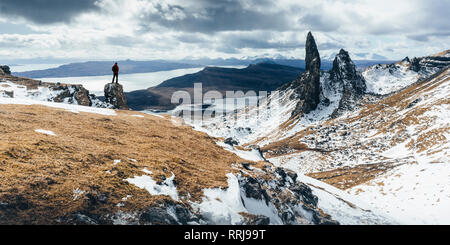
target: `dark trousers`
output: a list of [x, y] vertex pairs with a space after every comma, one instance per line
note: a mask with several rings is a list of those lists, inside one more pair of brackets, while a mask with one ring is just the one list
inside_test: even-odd
[[114, 83], [114, 79], [116, 79], [116, 83], [118, 83], [118, 73], [114, 73], [112, 81], [112, 83]]

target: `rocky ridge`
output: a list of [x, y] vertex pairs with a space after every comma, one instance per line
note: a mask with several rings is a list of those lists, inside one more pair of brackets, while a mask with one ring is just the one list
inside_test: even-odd
[[87, 106], [102, 108], [119, 109], [128, 109], [125, 95], [121, 84], [117, 84], [112, 85], [108, 83], [105, 87], [105, 96], [108, 100], [102, 101], [93, 94], [90, 94], [82, 85], [44, 82], [27, 78], [13, 76], [3, 71], [3, 70], [10, 71], [2, 67], [0, 77], [0, 97], [12, 98], [36, 100]]
[[[333, 68], [329, 71], [320, 71], [320, 55], [312, 33], [310, 31], [307, 36], [306, 45], [306, 71], [298, 78], [286, 86], [281, 87], [279, 91], [286, 91], [291, 89], [295, 92], [290, 96], [290, 100], [298, 100], [296, 107], [292, 112], [292, 118], [300, 117], [317, 109], [321, 103], [324, 107], [330, 106], [330, 98], [327, 98], [327, 94], [330, 92], [340, 97], [338, 107], [331, 116], [336, 117], [344, 111], [354, 110], [355, 106], [362, 98], [365, 94], [367, 88], [365, 79], [357, 69], [354, 63], [351, 59], [347, 51], [342, 48], [333, 61]], [[332, 91], [324, 91], [326, 90], [334, 90]]]

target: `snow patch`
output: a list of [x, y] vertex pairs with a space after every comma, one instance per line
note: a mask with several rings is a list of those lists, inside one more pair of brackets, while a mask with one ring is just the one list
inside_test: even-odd
[[91, 113], [109, 116], [113, 116], [117, 115], [115, 111], [111, 109], [99, 108], [84, 106], [69, 104], [60, 103], [44, 101], [32, 100], [28, 99], [6, 98], [0, 97], [0, 104], [4, 104], [27, 105], [41, 105], [54, 108], [64, 109], [70, 112], [77, 113], [82, 112]]
[[240, 188], [238, 180], [236, 176], [230, 173], [227, 174], [228, 180], [228, 188], [224, 190], [216, 188], [214, 189], [204, 189], [204, 196], [200, 204], [193, 203], [192, 206], [197, 207], [201, 213], [211, 224], [224, 225], [234, 225], [239, 224], [243, 221], [243, 217], [239, 213], [243, 212], [256, 215], [264, 215], [270, 218], [270, 224], [282, 224], [280, 217], [278, 217], [276, 209], [271, 206], [267, 206], [265, 202], [261, 200], [252, 199], [245, 196], [245, 192]]
[[151, 195], [165, 195], [170, 196], [173, 200], [178, 201], [178, 193], [176, 187], [173, 182], [175, 176], [173, 173], [172, 176], [160, 184], [153, 180], [152, 177], [146, 175], [140, 176], [136, 176], [133, 178], [124, 179], [128, 182], [135, 185], [140, 188], [143, 189], [147, 190]]
[[81, 197], [84, 193], [86, 193], [85, 191], [81, 190], [78, 188], [77, 188], [73, 190], [73, 199], [74, 201]]
[[52, 136], [56, 136], [56, 135], [53, 131], [40, 129], [36, 129], [35, 132], [48, 135]]
[[142, 171], [147, 174], [152, 174], [152, 171], [151, 171], [146, 168], [145, 167]]
[[252, 149], [248, 151], [242, 150], [238, 150], [231, 146], [222, 142], [216, 142], [218, 145], [242, 158], [246, 160], [253, 161], [264, 161], [264, 159], [260, 152], [258, 150], [254, 149]]

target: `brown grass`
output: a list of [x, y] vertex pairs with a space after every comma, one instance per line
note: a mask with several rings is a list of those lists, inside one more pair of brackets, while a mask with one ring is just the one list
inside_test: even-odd
[[390, 164], [366, 164], [364, 165], [359, 165], [355, 167], [345, 167], [323, 172], [306, 174], [308, 176], [314, 178], [334, 186], [340, 189], [345, 190], [359, 185], [367, 182], [373, 179], [379, 175], [394, 167]]
[[[153, 172], [152, 178], [158, 181], [164, 176], [169, 178], [174, 172], [176, 185], [180, 196], [191, 195], [191, 201], [199, 200], [202, 195], [202, 188], [227, 187], [225, 174], [233, 171], [231, 165], [245, 161], [216, 145], [214, 139], [203, 133], [197, 132], [188, 127], [173, 126], [169, 120], [147, 115], [143, 118], [133, 117], [136, 112], [118, 111], [118, 116], [107, 116], [85, 113], [77, 114], [59, 109], [54, 109], [42, 106], [0, 105], [0, 203], [6, 203], [13, 208], [0, 208], [0, 223], [51, 223], [57, 217], [93, 207], [89, 203], [96, 200], [95, 196], [102, 194], [109, 196], [107, 203], [98, 203], [91, 212], [102, 214], [119, 209], [116, 205], [127, 195], [132, 195], [120, 210], [138, 210], [171, 198], [164, 196], [151, 196], [148, 192], [128, 183], [124, 179], [145, 174], [141, 171], [145, 167]], [[75, 201], [73, 198], [73, 190], [78, 189], [87, 192]], [[51, 130], [58, 136], [51, 136], [34, 132], [38, 129]], [[121, 160], [120, 164], [114, 165], [113, 160]]]

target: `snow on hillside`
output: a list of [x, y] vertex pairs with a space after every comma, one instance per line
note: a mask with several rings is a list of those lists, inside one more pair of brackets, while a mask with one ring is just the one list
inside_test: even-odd
[[377, 65], [367, 68], [362, 74], [366, 80], [367, 84], [367, 92], [377, 94], [383, 95], [391, 93], [399, 90], [412, 84], [418, 80], [420, 76], [417, 72], [408, 69], [409, 67], [403, 64], [395, 64], [394, 66], [390, 65]]
[[[292, 89], [282, 92], [276, 91], [267, 97], [263, 97], [259, 99], [259, 103], [255, 102], [256, 97], [246, 98], [231, 99], [232, 102], [223, 102], [226, 100], [220, 100], [214, 103], [212, 107], [207, 109], [205, 114], [208, 114], [208, 110], [215, 111], [217, 116], [211, 118], [205, 117], [201, 121], [195, 118], [185, 117], [184, 121], [192, 126], [197, 130], [204, 132], [215, 137], [232, 138], [238, 141], [239, 144], [257, 143], [261, 146], [268, 144], [276, 140], [280, 140], [293, 135], [303, 129], [311, 125], [319, 124], [329, 119], [330, 115], [338, 108], [342, 95], [342, 86], [334, 84], [330, 81], [328, 72], [324, 72], [321, 77], [321, 86], [324, 88], [322, 96], [328, 99], [330, 103], [320, 103], [316, 109], [308, 114], [294, 120], [290, 121], [291, 115], [298, 101], [290, 98], [294, 92]], [[187, 108], [187, 106], [179, 106], [173, 112], [174, 115]], [[245, 100], [252, 100], [246, 103], [251, 105], [245, 107]], [[236, 111], [238, 113], [229, 113]]]
[[44, 101], [35, 100], [27, 99], [5, 98], [0, 97], [0, 104], [6, 104], [29, 105], [41, 105], [56, 108], [64, 109], [71, 112], [76, 113], [84, 112], [112, 116], [116, 115], [115, 111], [111, 109], [100, 108], [84, 106], [69, 104], [60, 103]]
[[[128, 182], [148, 191], [151, 195], [168, 195], [174, 200], [178, 201], [178, 193], [175, 185], [174, 184], [175, 175], [172, 172], [172, 176], [163, 181], [160, 185], [148, 175], [136, 176], [133, 178], [129, 178], [125, 180], [128, 181]], [[145, 172], [149, 173], [147, 169]]]
[[53, 131], [40, 129], [36, 129], [35, 132], [48, 135], [52, 136], [56, 136], [56, 135]]
[[450, 184], [449, 161], [438, 163], [422, 163], [403, 165], [362, 185], [355, 186], [347, 192], [358, 197], [362, 200], [366, 200], [370, 204], [384, 211], [393, 216], [402, 224], [414, 225], [421, 224], [450, 224], [450, 213], [448, 212], [450, 205], [450, 191], [448, 187]]
[[450, 160], [450, 110], [448, 98], [450, 98], [450, 70], [446, 69], [443, 73], [431, 80], [412, 87], [378, 103], [376, 107], [369, 107], [340, 118], [327, 125], [315, 126], [303, 138], [294, 138], [312, 149], [319, 148], [325, 152], [309, 151], [297, 151], [267, 159], [277, 165], [303, 173], [317, 172], [316, 177], [329, 181], [344, 189], [349, 186], [348, 192], [378, 208], [387, 212], [402, 224], [450, 224], [450, 217], [447, 211], [450, 200], [450, 192], [445, 188], [450, 182], [449, 166]]
[[[40, 86], [35, 89], [28, 89], [27, 86], [21, 85], [5, 80], [6, 81], [0, 81], [0, 97], [9, 97], [6, 92], [12, 92], [14, 98], [20, 99], [24, 99], [42, 101], [52, 101], [52, 99], [56, 97], [64, 91], [60, 90], [52, 90], [47, 87]], [[74, 89], [69, 87], [69, 91]]]
[[[39, 86], [34, 89], [30, 89], [23, 85], [18, 84], [5, 80], [0, 80], [0, 104], [11, 104], [34, 105], [34, 104], [47, 106], [57, 108], [65, 109], [72, 112], [77, 113], [82, 112], [95, 113], [105, 115], [116, 115], [115, 111], [110, 109], [82, 106], [78, 105], [76, 100], [69, 101], [69, 98], [67, 98], [61, 103], [53, 102], [53, 99], [65, 91], [63, 90], [53, 90], [48, 87], [44, 86]], [[93, 105], [100, 104], [104, 104], [97, 99], [93, 101]], [[68, 87], [70, 93], [73, 93], [74, 88]]]
[[[238, 179], [235, 174], [227, 173], [228, 181], [228, 187], [226, 190], [218, 189], [204, 189], [205, 196], [201, 203], [191, 203], [211, 224], [239, 224], [243, 221], [242, 212], [255, 215], [263, 215], [270, 218], [270, 224], [283, 224], [275, 207], [271, 204], [267, 204], [263, 201], [246, 197], [245, 190], [239, 186]], [[297, 181], [304, 183], [312, 189], [312, 193], [318, 197], [318, 207], [322, 209], [325, 213], [330, 214], [331, 218], [345, 225], [382, 224], [397, 224], [397, 221], [384, 212], [339, 189], [325, 183], [306, 176], [300, 172], [296, 171], [298, 175]], [[219, 142], [219, 145], [245, 159], [252, 161], [262, 161], [260, 153], [256, 151], [243, 151]], [[298, 210], [304, 214], [311, 223], [312, 217], [308, 212], [298, 207]]]
[[218, 189], [204, 189], [204, 196], [200, 204], [193, 203], [194, 208], [197, 208], [202, 214], [211, 224], [224, 225], [234, 225], [239, 224], [243, 221], [243, 217], [240, 213], [246, 213], [256, 215], [263, 215], [270, 218], [270, 224], [277, 225], [281, 225], [283, 223], [278, 214], [278, 212], [273, 205], [268, 205], [262, 200], [258, 200], [246, 197], [244, 190], [240, 188], [238, 180], [236, 176], [231, 173], [227, 174], [228, 180], [228, 187], [226, 190]]
[[318, 206], [327, 213], [344, 225], [372, 225], [376, 224], [379, 225], [386, 224], [391, 225], [398, 224], [398, 221], [392, 217], [382, 209], [375, 206], [364, 201], [365, 199], [354, 196], [325, 183], [301, 174], [299, 174], [299, 181], [303, 182], [312, 188], [313, 192], [319, 199]]
[[41, 105], [56, 108], [64, 109], [71, 112], [76, 113], [84, 112], [112, 116], [116, 115], [115, 111], [111, 109], [100, 108], [84, 106], [69, 104], [60, 103], [44, 101], [25, 99], [8, 98], [4, 98], [0, 97], [0, 104], [6, 104], [29, 105]]
[[[450, 108], [448, 100], [450, 96], [450, 73], [448, 69], [441, 77], [435, 80], [445, 81], [422, 94], [415, 95], [423, 99], [414, 106], [417, 110], [426, 110], [423, 114], [417, 116], [418, 122], [410, 124], [406, 129], [407, 133], [404, 137], [404, 141], [382, 153], [384, 157], [391, 159], [410, 159], [410, 163], [398, 167], [366, 183], [351, 188], [349, 192], [366, 200], [371, 200], [371, 204], [383, 209], [395, 216], [404, 224], [450, 224], [450, 214], [448, 210], [450, 203], [450, 190], [446, 187], [450, 186], [450, 174], [448, 170], [450, 161]], [[404, 119], [414, 109], [408, 109], [399, 113]]]
[[[184, 117], [185, 122], [191, 125], [197, 130], [208, 133], [210, 135], [216, 137], [232, 138], [236, 140], [241, 144], [248, 143], [268, 134], [273, 131], [278, 132], [278, 127], [290, 118], [290, 113], [295, 107], [297, 101], [288, 99], [292, 91], [285, 93], [275, 93], [266, 98], [261, 98], [259, 106], [251, 106], [240, 108], [239, 104], [245, 104], [246, 99], [257, 100], [257, 97], [247, 98], [240, 98], [236, 99], [236, 105], [233, 103], [224, 103], [223, 106], [220, 100], [219, 105], [215, 105], [211, 110], [216, 110], [216, 116], [211, 118], [204, 117], [202, 121], [195, 118]], [[238, 110], [237, 114], [231, 113], [220, 113], [223, 112], [232, 112]], [[175, 112], [180, 110], [178, 107]], [[250, 104], [258, 104], [256, 103], [247, 103]]]
[[[186, 121], [197, 129], [214, 136], [236, 139], [240, 145], [255, 144], [266, 149], [264, 156], [274, 165], [292, 170], [299, 174], [299, 179], [308, 184], [319, 198], [319, 207], [342, 223], [353, 224], [372, 223], [429, 224], [450, 224], [450, 218], [445, 209], [449, 207], [450, 193], [443, 187], [449, 185], [450, 177], [447, 170], [450, 162], [450, 109], [448, 99], [450, 95], [450, 68], [440, 70], [427, 65], [419, 73], [409, 69], [409, 62], [404, 61], [393, 65], [381, 65], [370, 67], [364, 71], [363, 75], [367, 82], [367, 92], [390, 96], [383, 99], [377, 99], [357, 110], [348, 112], [333, 120], [329, 120], [329, 116], [337, 107], [343, 91], [338, 87], [329, 86], [326, 72], [321, 75], [321, 83], [324, 96], [330, 99], [330, 104], [320, 104], [315, 111], [294, 120], [289, 119], [297, 101], [290, 99], [290, 90], [276, 98], [272, 95], [266, 100], [261, 101], [259, 107], [244, 108], [237, 113], [202, 121]], [[339, 188], [339, 197], [346, 201], [353, 197], [357, 207], [365, 206], [375, 213], [384, 213], [376, 217], [364, 218], [367, 213], [361, 213], [330, 198], [330, 192], [338, 190], [329, 186], [316, 188], [320, 181], [314, 183], [303, 174], [315, 173]], [[252, 160], [260, 159], [258, 150], [246, 152], [222, 143], [222, 146], [242, 157]], [[301, 148], [289, 148], [299, 144], [305, 146]], [[350, 195], [342, 195], [345, 189]]]

